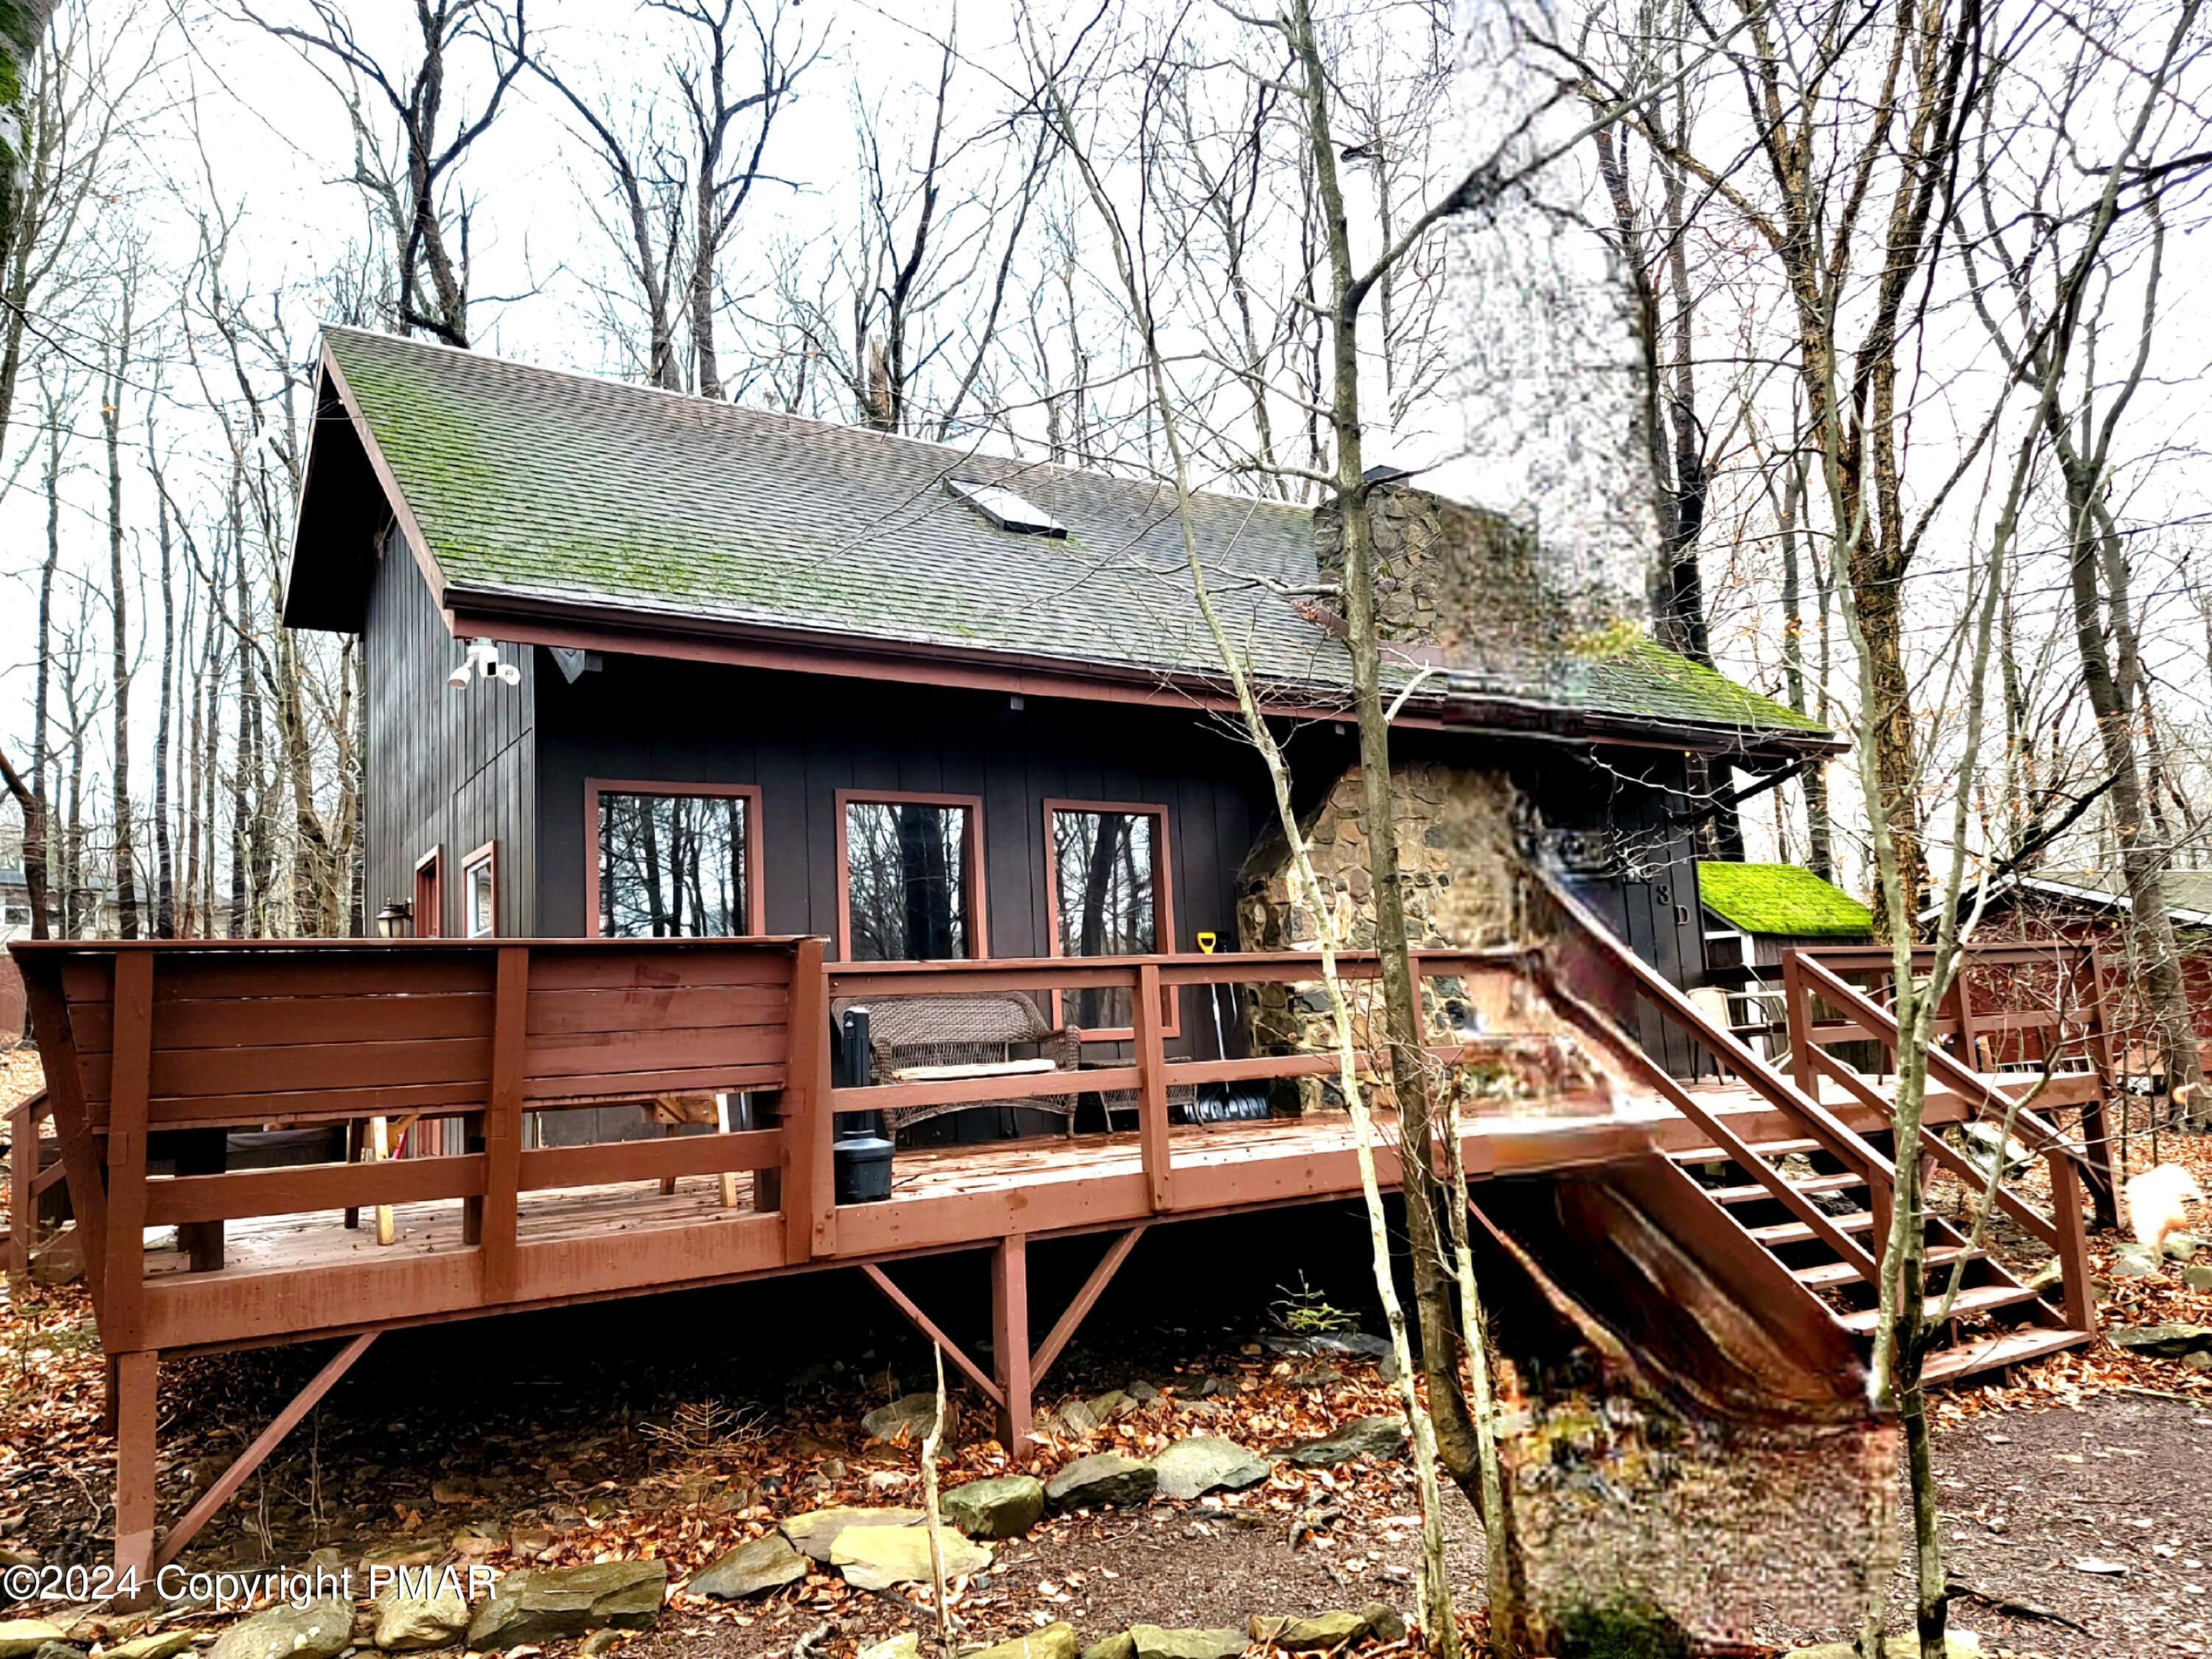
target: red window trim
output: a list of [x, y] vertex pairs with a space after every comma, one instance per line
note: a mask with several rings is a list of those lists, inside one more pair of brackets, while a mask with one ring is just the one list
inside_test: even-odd
[[762, 857], [762, 791], [758, 786], [654, 781], [586, 778], [584, 789], [587, 884], [585, 897], [585, 937], [598, 937], [601, 864], [599, 803], [602, 793], [702, 797], [744, 799], [745, 927], [747, 934], [758, 935], [766, 933]]
[[[461, 863], [461, 882], [464, 907], [463, 938], [499, 938], [499, 886], [496, 839], [488, 842], [469, 854]], [[480, 935], [473, 932], [470, 888], [471, 873], [479, 866], [486, 867], [489, 874], [493, 927], [490, 933]]]
[[[435, 844], [418, 859], [414, 866], [413, 933], [417, 938], [443, 938], [444, 921], [443, 902], [443, 870], [444, 848], [442, 842]], [[428, 897], [425, 902], [426, 885]]]
[[837, 887], [837, 931], [836, 944], [839, 961], [850, 961], [850, 902], [847, 809], [854, 804], [923, 805], [957, 807], [966, 810], [965, 853], [968, 864], [967, 922], [971, 946], [969, 960], [987, 959], [990, 954], [987, 921], [988, 908], [984, 873], [983, 805], [981, 795], [921, 792], [848, 788], [835, 791], [836, 846], [836, 878]]
[[[1048, 955], [1057, 957], [1064, 954], [1059, 926], [1060, 900], [1054, 817], [1059, 811], [1113, 812], [1152, 817], [1155, 824], [1154, 868], [1155, 951], [1168, 955], [1177, 950], [1172, 895], [1170, 810], [1165, 804], [1054, 798], [1042, 801]], [[1171, 991], [1164, 991], [1164, 1037], [1181, 1036], [1181, 998]], [[1085, 1041], [1131, 1041], [1135, 1036], [1133, 1027], [1085, 1030]], [[1065, 1025], [1060, 990], [1052, 991], [1052, 1019], [1054, 1026]]]

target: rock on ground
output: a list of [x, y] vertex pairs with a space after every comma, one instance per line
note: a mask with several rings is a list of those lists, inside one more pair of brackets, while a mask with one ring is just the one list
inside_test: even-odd
[[1404, 1443], [1405, 1426], [1401, 1419], [1394, 1415], [1376, 1415], [1352, 1419], [1328, 1435], [1290, 1446], [1282, 1455], [1285, 1460], [1303, 1467], [1327, 1467], [1363, 1457], [1382, 1458], [1396, 1455]]
[[1248, 1642], [1244, 1631], [1234, 1627], [1216, 1629], [1166, 1628], [1140, 1623], [1128, 1631], [1133, 1659], [1231, 1659], [1242, 1653]]
[[918, 1659], [919, 1640], [917, 1632], [908, 1631], [861, 1650], [858, 1659]]
[[0, 1620], [0, 1659], [27, 1659], [46, 1643], [62, 1641], [64, 1632], [57, 1626], [43, 1620]]
[[159, 1634], [137, 1637], [104, 1650], [104, 1659], [171, 1659], [193, 1646], [193, 1632], [188, 1629], [173, 1629]]
[[2212, 1352], [2212, 1327], [2178, 1323], [2167, 1323], [2116, 1329], [2109, 1332], [2109, 1339], [2115, 1346], [2151, 1357], [2180, 1358], [2197, 1352]]
[[1267, 1643], [1289, 1652], [1316, 1651], [1336, 1647], [1369, 1633], [1369, 1622], [1364, 1614], [1336, 1609], [1304, 1618], [1255, 1615], [1249, 1623], [1249, 1632], [1252, 1641]]
[[771, 1532], [724, 1553], [690, 1577], [685, 1587], [689, 1591], [723, 1600], [738, 1600], [757, 1595], [804, 1578], [808, 1571], [807, 1560], [781, 1532]]
[[[848, 1527], [837, 1535], [830, 1559], [849, 1583], [866, 1590], [883, 1590], [902, 1583], [927, 1583], [932, 1577], [929, 1529], [921, 1526]], [[991, 1564], [992, 1552], [948, 1528], [942, 1534], [943, 1568], [947, 1577], [981, 1571]]]
[[375, 1647], [386, 1652], [425, 1650], [449, 1645], [465, 1632], [471, 1618], [468, 1602], [457, 1589], [441, 1589], [428, 1595], [388, 1592], [372, 1602], [373, 1629], [372, 1640]]
[[658, 1622], [669, 1577], [665, 1560], [608, 1562], [562, 1569], [526, 1569], [507, 1573], [476, 1610], [466, 1633], [470, 1648], [481, 1651], [581, 1635], [598, 1627], [647, 1629]]
[[329, 1599], [313, 1601], [301, 1607], [283, 1603], [247, 1619], [225, 1631], [214, 1644], [210, 1659], [331, 1659], [350, 1645], [354, 1611], [350, 1603]]
[[1402, 1614], [1388, 1603], [1375, 1600], [1367, 1603], [1360, 1610], [1370, 1636], [1375, 1640], [1386, 1644], [1394, 1644], [1403, 1640], [1407, 1633], [1407, 1623]]
[[1019, 1474], [975, 1480], [942, 1493], [939, 1505], [945, 1520], [971, 1537], [992, 1540], [1011, 1539], [1024, 1534], [1042, 1518], [1045, 1505], [1044, 1485], [1033, 1476]]
[[829, 1564], [836, 1536], [848, 1528], [860, 1526], [908, 1526], [924, 1518], [920, 1510], [897, 1507], [880, 1508], [854, 1507], [810, 1511], [787, 1518], [781, 1523], [781, 1530], [799, 1552], [821, 1563]]
[[1045, 1483], [1045, 1494], [1056, 1512], [1081, 1508], [1133, 1506], [1147, 1501], [1158, 1486], [1159, 1476], [1152, 1466], [1110, 1451], [1082, 1457], [1066, 1466]]
[[1232, 1441], [1217, 1437], [1194, 1437], [1175, 1442], [1152, 1460], [1160, 1496], [1186, 1501], [1217, 1489], [1241, 1489], [1267, 1478], [1273, 1466]]
[[1066, 1622], [1057, 1622], [1030, 1633], [991, 1646], [968, 1656], [965, 1659], [1077, 1659], [1079, 1644], [1074, 1628]]
[[[935, 1418], [938, 1397], [932, 1392], [912, 1393], [863, 1415], [862, 1427], [872, 1441], [892, 1441], [903, 1429], [917, 1442], [927, 1435]], [[957, 1408], [948, 1398], [946, 1408], [948, 1431], [957, 1420]]]

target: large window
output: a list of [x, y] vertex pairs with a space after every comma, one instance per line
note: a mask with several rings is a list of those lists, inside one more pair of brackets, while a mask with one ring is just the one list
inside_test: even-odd
[[839, 794], [842, 955], [851, 961], [933, 960], [985, 956], [981, 902], [980, 803], [972, 798], [850, 793]]
[[759, 932], [754, 848], [757, 792], [746, 788], [594, 782], [590, 787], [597, 852], [596, 933], [603, 937], [732, 936]]
[[[1085, 957], [1150, 954], [1173, 948], [1173, 921], [1168, 886], [1165, 808], [1147, 805], [1054, 801], [1046, 804], [1046, 824], [1050, 862], [1052, 947], [1054, 954]], [[1067, 1018], [1090, 1033], [1128, 1030], [1133, 1023], [1128, 990], [1088, 988], [1073, 993]]]

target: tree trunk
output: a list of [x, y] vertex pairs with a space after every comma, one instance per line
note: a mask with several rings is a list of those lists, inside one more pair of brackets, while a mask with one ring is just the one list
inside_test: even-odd
[[112, 643], [113, 854], [112, 866], [118, 936], [135, 939], [140, 933], [131, 792], [129, 608], [124, 557], [125, 535], [119, 435], [123, 399], [131, 360], [132, 287], [125, 280], [119, 329], [103, 388], [102, 419], [107, 471], [110, 601], [112, 631]]
[[160, 707], [155, 740], [154, 824], [156, 844], [156, 907], [154, 930], [156, 938], [171, 939], [177, 935], [175, 864], [171, 822], [170, 766], [176, 625], [173, 572], [172, 530], [166, 494], [156, 499], [163, 627], [160, 676]]

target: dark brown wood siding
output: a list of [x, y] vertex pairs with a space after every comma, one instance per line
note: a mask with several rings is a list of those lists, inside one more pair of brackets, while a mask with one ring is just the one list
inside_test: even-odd
[[1034, 699], [1017, 711], [1004, 696], [611, 658], [574, 685], [541, 662], [538, 745], [541, 790], [539, 915], [547, 933], [575, 934], [587, 927], [586, 778], [757, 786], [761, 792], [761, 850], [766, 931], [837, 937], [836, 800], [838, 790], [919, 792], [981, 798], [988, 953], [1001, 957], [1048, 955], [1044, 801], [1054, 799], [1164, 804], [1170, 816], [1170, 867], [1177, 939], [1161, 948], [1191, 951], [1200, 930], [1234, 942], [1233, 879], [1265, 802], [1263, 773], [1248, 749], [1190, 713]]
[[495, 844], [498, 933], [519, 938], [537, 933], [535, 653], [527, 647], [505, 647], [501, 656], [522, 669], [519, 686], [477, 680], [461, 691], [446, 684], [465, 647], [448, 634], [423, 575], [395, 531], [386, 538], [371, 592], [364, 632], [368, 707], [365, 769], [366, 911], [371, 918], [388, 900], [413, 897], [415, 862], [434, 846], [443, 848], [443, 932], [449, 937], [463, 933], [462, 861], [485, 843]]

